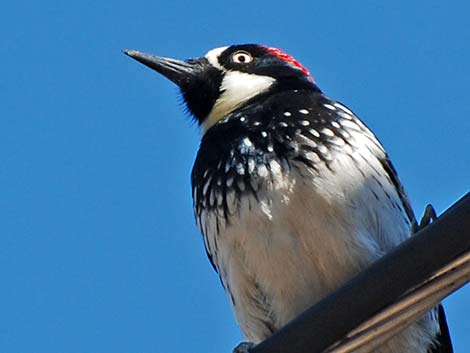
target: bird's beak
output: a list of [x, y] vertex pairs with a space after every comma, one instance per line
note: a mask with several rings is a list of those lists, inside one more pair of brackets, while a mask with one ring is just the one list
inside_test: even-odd
[[160, 57], [133, 50], [123, 50], [123, 53], [147, 66], [161, 74], [176, 84], [181, 88], [190, 84], [200, 70], [201, 68], [201, 62], [198, 60], [185, 61], [168, 58]]

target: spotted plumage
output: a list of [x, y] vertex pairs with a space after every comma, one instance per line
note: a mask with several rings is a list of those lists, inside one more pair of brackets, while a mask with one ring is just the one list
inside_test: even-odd
[[[375, 168], [361, 153], [357, 153], [364, 145], [362, 139], [366, 138], [369, 144], [366, 148], [373, 149], [380, 158], [380, 162], [385, 170], [381, 172], [376, 170], [374, 176], [378, 189], [384, 190], [379, 179], [385, 173], [388, 183], [398, 184], [396, 174], [380, 144], [373, 135], [351, 111], [338, 102], [332, 102], [319, 94], [313, 96], [309, 90], [296, 90], [269, 97], [263, 103], [264, 110], [252, 111], [253, 107], [249, 105], [235, 112], [219, 122], [204, 135], [192, 175], [195, 210], [199, 219], [203, 210], [212, 210], [221, 214], [225, 223], [238, 209], [241, 197], [251, 193], [254, 197], [266, 178], [272, 184], [279, 175], [290, 173], [291, 162], [298, 162], [319, 174], [324, 167], [331, 170], [334, 153], [345, 153], [357, 163], [359, 170], [361, 162]], [[404, 222], [409, 223], [412, 216], [405, 194], [400, 192], [401, 203], [396, 202], [392, 205], [403, 212]], [[370, 190], [378, 201], [379, 197], [375, 190]], [[391, 199], [390, 195], [385, 193], [386, 198]], [[281, 106], [275, 101], [283, 101]], [[307, 107], [299, 109], [302, 104]]]
[[[238, 45], [211, 50], [205, 57], [184, 62], [156, 57], [132, 51], [127, 54], [160, 72], [179, 85], [189, 110], [200, 123], [203, 134], [192, 173], [192, 188], [196, 221], [203, 234], [206, 251], [225, 288], [245, 338], [256, 343], [268, 337], [310, 306], [333, 291], [381, 256], [410, 236], [415, 219], [406, 194], [385, 150], [371, 131], [346, 106], [325, 96], [315, 83], [308, 70], [291, 56], [277, 49], [255, 45]], [[442, 309], [440, 313], [433, 310], [382, 346], [376, 353], [449, 353], [451, 348]]]

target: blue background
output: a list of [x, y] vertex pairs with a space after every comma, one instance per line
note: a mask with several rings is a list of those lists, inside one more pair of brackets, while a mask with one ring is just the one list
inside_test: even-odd
[[[417, 214], [431, 201], [440, 213], [470, 189], [470, 105], [468, 85], [470, 74], [470, 27], [468, 23], [469, 3], [464, 1], [362, 1], [230, 2], [174, 1], [29, 1], [15, 0], [3, 4], [0, 19], [0, 269], [0, 353], [67, 353], [228, 352], [241, 338], [224, 293], [205, 256], [202, 242], [193, 220], [189, 176], [200, 134], [179, 106], [175, 86], [119, 52], [125, 47], [178, 58], [198, 57], [213, 47], [234, 43], [256, 42], [283, 48], [308, 67], [325, 93], [347, 104], [375, 131], [389, 152], [410, 195]], [[463, 353], [470, 351], [470, 290], [468, 286], [445, 301], [456, 352]]]

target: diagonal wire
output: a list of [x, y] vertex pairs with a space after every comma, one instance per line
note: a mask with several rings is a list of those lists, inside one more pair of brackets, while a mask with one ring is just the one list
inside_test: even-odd
[[413, 323], [428, 311], [438, 304], [442, 299], [460, 288], [470, 281], [470, 252], [467, 252], [440, 271], [423, 284], [406, 294], [402, 299], [383, 310], [374, 316], [347, 335], [347, 337], [325, 351], [325, 353], [367, 353], [372, 352], [391, 338]]

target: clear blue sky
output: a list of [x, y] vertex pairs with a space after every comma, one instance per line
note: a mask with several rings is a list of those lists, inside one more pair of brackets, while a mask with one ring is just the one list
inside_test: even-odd
[[[299, 1], [295, 2], [151, 1], [17, 1], [4, 2], [0, 16], [0, 243], [0, 353], [139, 353], [162, 352], [228, 353], [241, 338], [224, 293], [204, 253], [202, 242], [193, 220], [190, 194], [189, 175], [200, 135], [180, 107], [174, 85], [120, 53], [122, 48], [137, 49], [179, 58], [197, 57], [213, 47], [234, 43], [256, 42], [283, 48], [308, 67], [325, 93], [347, 104], [375, 131], [389, 152], [410, 195], [417, 214], [431, 201], [440, 213], [470, 189], [470, 106], [468, 83], [470, 75], [470, 3], [463, 1]], [[470, 290], [468, 286], [445, 301], [456, 352], [463, 353], [470, 351]]]

